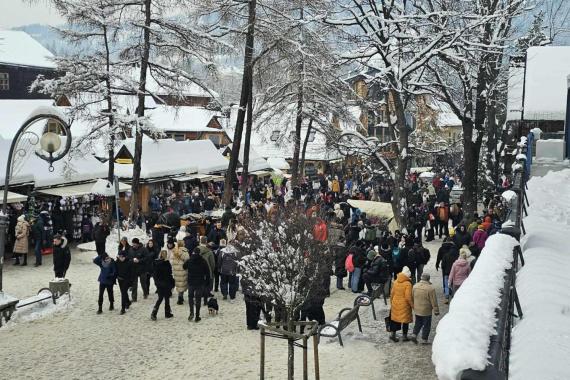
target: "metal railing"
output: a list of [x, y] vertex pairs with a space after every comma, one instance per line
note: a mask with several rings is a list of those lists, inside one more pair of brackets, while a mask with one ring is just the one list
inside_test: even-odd
[[[513, 250], [513, 262], [511, 268], [507, 269], [503, 288], [501, 290], [501, 300], [495, 312], [496, 318], [496, 335], [491, 336], [488, 352], [489, 362], [484, 370], [466, 369], [461, 376], [461, 380], [501, 380], [508, 379], [509, 371], [509, 359], [511, 343], [511, 335], [514, 318], [522, 319], [523, 314], [516, 289], [516, 275], [520, 267], [524, 266], [524, 258], [519, 244]], [[512, 202], [512, 207], [507, 218], [508, 226], [502, 229], [500, 233], [509, 235], [519, 241], [522, 235], [526, 234], [523, 221], [523, 214], [527, 214], [528, 199], [526, 193], [526, 184], [530, 174], [530, 166], [532, 162], [532, 147], [533, 137], [532, 132], [527, 139], [527, 144], [519, 148], [515, 154], [517, 156], [521, 153], [525, 155], [526, 159], [515, 159], [521, 169], [515, 170], [512, 191], [516, 193], [516, 197]]]

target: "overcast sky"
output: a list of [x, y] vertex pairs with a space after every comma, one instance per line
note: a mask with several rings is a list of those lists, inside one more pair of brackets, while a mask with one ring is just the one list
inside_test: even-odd
[[54, 9], [51, 8], [48, 1], [44, 0], [34, 0], [31, 6], [29, 0], [0, 0], [0, 29], [6, 29], [19, 26], [37, 23], [51, 25], [60, 25], [63, 21]]

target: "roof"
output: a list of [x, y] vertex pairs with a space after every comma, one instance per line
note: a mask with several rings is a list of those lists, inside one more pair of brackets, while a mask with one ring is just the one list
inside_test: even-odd
[[524, 116], [524, 120], [564, 120], [566, 115], [567, 93], [567, 78], [570, 73], [570, 46], [547, 46], [545, 47], [532, 47], [527, 50], [526, 83], [525, 85]]
[[202, 107], [187, 107], [189, 106], [174, 107], [161, 105], [147, 112], [155, 128], [165, 131], [174, 132], [225, 132], [221, 129], [211, 128], [207, 126], [213, 117], [221, 115], [218, 112], [206, 109]]
[[38, 107], [52, 106], [55, 102], [50, 99], [17, 100], [7, 100], [0, 100], [0, 138], [7, 139], [12, 139], [22, 125]]
[[448, 103], [434, 99], [432, 99], [429, 105], [431, 108], [437, 112], [437, 127], [458, 127], [462, 126], [462, 122], [452, 110]]
[[22, 31], [16, 31], [0, 30], [0, 63], [4, 64], [52, 69], [57, 68], [52, 60], [54, 55], [28, 34]]

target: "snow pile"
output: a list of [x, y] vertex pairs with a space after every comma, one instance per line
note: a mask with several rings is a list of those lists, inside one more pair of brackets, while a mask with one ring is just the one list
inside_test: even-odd
[[[142, 244], [146, 244], [150, 237], [146, 233], [146, 232], [138, 227], [125, 231], [121, 230], [120, 237], [122, 238], [126, 236], [130, 244], [134, 238], [138, 238]], [[120, 240], [116, 229], [112, 229], [111, 234], [107, 237], [106, 242], [106, 247], [107, 253], [114, 257], [115, 252]], [[79, 244], [77, 248], [82, 251], [96, 251], [96, 246], [94, 241], [86, 243]]]
[[514, 191], [510, 190], [508, 190], [504, 192], [503, 191], [502, 196], [507, 202], [511, 202], [512, 200], [516, 199], [517, 195]]
[[[56, 300], [56, 304], [54, 304], [51, 298], [18, 309], [12, 316], [11, 320], [6, 324], [6, 328], [9, 328], [21, 323], [29, 322], [49, 317], [55, 314], [67, 311], [71, 308], [73, 304], [69, 295], [70, 294], [65, 294]], [[37, 297], [45, 294], [41, 293]]]
[[510, 378], [517, 380], [536, 379], [566, 379], [570, 370], [568, 359], [570, 355], [570, 295], [568, 291], [570, 259], [567, 247], [567, 238], [570, 234], [570, 169], [558, 172], [550, 172], [542, 178], [534, 178], [530, 180], [528, 194], [530, 202], [529, 216], [525, 218], [525, 225], [528, 233], [523, 239], [522, 245], [525, 259], [525, 266], [518, 272], [516, 285], [524, 316], [522, 320], [517, 322], [512, 333], [512, 345], [510, 357]]
[[507, 235], [495, 234], [488, 239], [473, 271], [458, 291], [451, 303], [448, 314], [439, 322], [433, 344], [432, 359], [439, 379], [457, 379], [463, 370], [470, 369], [483, 370], [488, 362], [488, 350], [491, 336], [495, 334], [495, 326], [496, 322], [495, 311], [500, 302], [500, 292], [504, 285], [505, 270], [511, 267], [513, 258], [513, 248], [518, 244], [515, 239]]

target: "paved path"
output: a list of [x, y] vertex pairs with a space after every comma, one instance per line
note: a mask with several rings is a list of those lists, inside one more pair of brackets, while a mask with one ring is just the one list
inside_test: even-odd
[[[174, 319], [165, 321], [162, 309], [157, 322], [150, 321], [149, 317], [155, 297], [138, 301], [123, 317], [116, 311], [96, 315], [97, 283], [98, 268], [91, 263], [92, 253], [74, 251], [68, 278], [72, 284], [73, 305], [67, 310], [44, 319], [19, 323], [0, 329], [0, 350], [3, 354], [0, 364], [0, 371], [15, 379], [149, 379], [164, 378], [177, 379], [190, 376], [196, 379], [257, 379], [259, 371], [259, 333], [245, 330], [245, 309], [241, 294], [234, 303], [220, 300], [220, 314], [215, 317], [205, 315], [199, 324], [187, 322], [188, 306], [173, 305]], [[431, 359], [431, 346], [415, 345], [411, 343], [390, 343], [382, 319], [388, 312], [382, 301], [377, 301], [379, 321], [373, 321], [369, 307], [362, 311], [363, 334], [358, 333], [356, 326], [349, 328], [345, 335], [345, 347], [341, 349], [335, 340], [323, 339], [319, 347], [322, 379], [344, 379], [348, 378], [379, 379], [411, 378], [436, 379]], [[4, 286], [6, 291], [20, 297], [30, 296], [46, 285], [53, 275], [49, 256], [42, 267], [13, 267], [8, 261], [5, 267]], [[269, 379], [284, 379], [286, 372], [286, 346], [282, 340], [269, 339], [266, 374]], [[351, 306], [355, 297], [351, 292], [334, 290], [324, 306], [329, 321], [342, 308]], [[431, 275], [441, 301], [441, 275], [435, 269], [435, 258], [440, 241], [427, 245], [433, 255], [426, 269]], [[301, 351], [297, 350], [297, 377], [301, 376]], [[447, 309], [446, 305], [441, 305], [443, 314]], [[119, 299], [118, 286], [114, 296]]]

